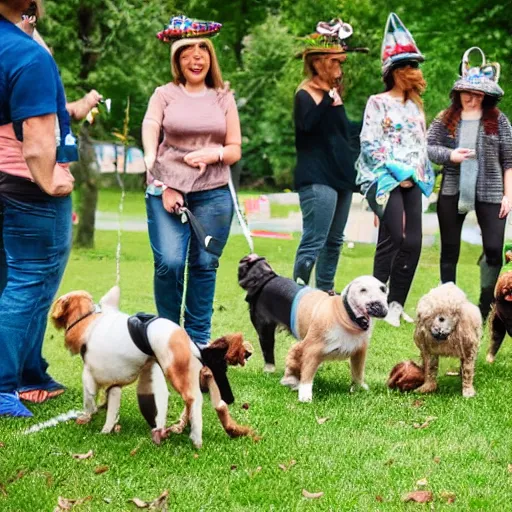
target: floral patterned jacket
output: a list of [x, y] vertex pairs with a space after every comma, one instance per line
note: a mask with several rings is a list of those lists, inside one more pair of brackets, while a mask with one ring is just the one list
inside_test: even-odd
[[360, 186], [362, 194], [366, 195], [372, 185], [376, 184], [375, 199], [379, 205], [386, 205], [390, 192], [405, 180], [412, 180], [427, 198], [432, 192], [434, 184], [434, 174], [427, 153], [425, 115], [411, 99], [404, 104], [401, 99], [392, 97], [387, 94], [370, 96], [366, 107], [361, 134], [361, 152], [356, 164], [357, 174], [356, 183]]

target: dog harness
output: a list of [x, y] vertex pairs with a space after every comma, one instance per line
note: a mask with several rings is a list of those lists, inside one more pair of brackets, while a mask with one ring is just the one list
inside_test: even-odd
[[128, 318], [127, 323], [130, 336], [137, 348], [147, 355], [152, 357], [155, 355], [150, 345], [147, 333], [147, 330], [150, 324], [159, 317], [156, 315], [140, 312]]
[[[227, 364], [225, 360], [226, 351], [212, 350], [208, 347], [194, 342], [200, 353], [200, 362], [211, 370], [216, 383], [218, 385], [222, 400], [228, 404], [234, 403], [234, 397], [227, 375]], [[159, 317], [156, 315], [139, 312], [127, 319], [129, 333], [134, 343], [142, 352], [151, 357], [155, 355], [150, 345], [147, 332], [149, 325]]]
[[293, 299], [291, 308], [290, 321], [290, 328], [291, 332], [296, 339], [300, 339], [299, 334], [297, 329], [298, 325], [297, 326], [298, 309], [299, 303], [302, 298], [305, 295], [315, 290], [308, 286], [304, 286], [298, 292]]

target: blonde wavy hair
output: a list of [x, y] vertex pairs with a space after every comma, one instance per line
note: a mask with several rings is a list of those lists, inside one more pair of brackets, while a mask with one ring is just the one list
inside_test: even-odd
[[206, 86], [215, 89], [224, 89], [224, 83], [214, 47], [211, 41], [205, 38], [194, 38], [192, 39], [182, 39], [173, 44], [171, 48], [171, 70], [173, 78], [173, 82], [177, 85], [186, 83], [186, 80], [182, 72], [179, 62], [181, 53], [188, 47], [197, 44], [204, 44], [207, 48], [210, 58], [210, 67], [205, 79]]

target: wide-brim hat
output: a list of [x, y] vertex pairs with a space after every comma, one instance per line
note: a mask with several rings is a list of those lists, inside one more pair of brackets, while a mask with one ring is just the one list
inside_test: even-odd
[[384, 35], [381, 51], [382, 65], [383, 76], [387, 74], [399, 65], [409, 61], [422, 62], [426, 59], [419, 50], [411, 34], [400, 19], [395, 13], [390, 13], [387, 20]]
[[[463, 92], [478, 91], [495, 98], [499, 99], [504, 95], [504, 91], [498, 84], [500, 73], [500, 66], [498, 62], [487, 63], [484, 52], [478, 47], [470, 47], [463, 55], [460, 67], [460, 77], [453, 86], [452, 91]], [[480, 66], [470, 67], [469, 60], [469, 54], [475, 50], [481, 53], [482, 63]]]
[[156, 34], [160, 41], [172, 43], [182, 39], [197, 38], [205, 38], [214, 36], [220, 31], [222, 24], [212, 21], [207, 21], [192, 19], [182, 15], [180, 16], [172, 16], [166, 28]]
[[353, 29], [351, 25], [342, 21], [339, 17], [328, 22], [319, 22], [316, 27], [316, 32], [301, 39], [305, 47], [297, 55], [297, 57], [304, 57], [310, 54], [342, 54], [350, 52], [360, 52], [367, 53], [369, 48], [352, 47], [348, 45], [347, 40], [353, 33]]

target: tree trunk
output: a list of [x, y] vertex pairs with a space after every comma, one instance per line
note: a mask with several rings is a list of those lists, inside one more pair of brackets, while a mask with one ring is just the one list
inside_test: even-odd
[[89, 248], [94, 248], [95, 215], [98, 197], [98, 180], [99, 174], [93, 144], [88, 132], [87, 124], [83, 124], [80, 130], [79, 138], [80, 140], [80, 161], [73, 165], [73, 171], [76, 181], [75, 189], [79, 194], [79, 221], [74, 242], [74, 247]]

